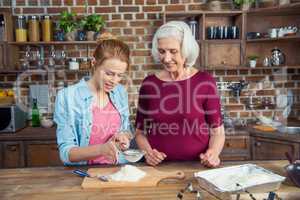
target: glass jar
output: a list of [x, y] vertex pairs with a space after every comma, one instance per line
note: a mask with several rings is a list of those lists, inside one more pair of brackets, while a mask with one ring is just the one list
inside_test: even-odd
[[36, 42], [40, 41], [40, 35], [39, 22], [37, 18], [37, 16], [29, 16], [28, 23], [28, 31], [29, 41], [32, 42]]
[[78, 63], [76, 58], [72, 58], [69, 62], [69, 70], [79, 70], [79, 63]]
[[80, 64], [80, 70], [89, 70], [90, 68], [90, 63], [88, 59], [89, 58], [82, 58]]
[[49, 15], [44, 15], [46, 16], [42, 16], [42, 39], [44, 42], [48, 42], [52, 41], [52, 21]]
[[27, 30], [26, 17], [24, 16], [18, 16], [16, 20], [15, 28], [16, 42], [26, 42], [27, 40]]

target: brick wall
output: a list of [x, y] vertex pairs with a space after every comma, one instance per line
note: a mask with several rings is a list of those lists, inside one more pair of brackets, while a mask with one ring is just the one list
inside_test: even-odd
[[[88, 4], [88, 12], [101, 14], [107, 21], [105, 29], [112, 32], [131, 47], [132, 51], [131, 62], [132, 60], [132, 71], [130, 76], [133, 80], [133, 84], [129, 89], [129, 97], [132, 114], [135, 114], [139, 87], [144, 77], [160, 69], [160, 66], [154, 64], [150, 52], [152, 37], [155, 31], [162, 23], [162, 13], [166, 11], [181, 12], [196, 11], [204, 8], [203, 0], [87, 0]], [[246, 107], [245, 103], [251, 95], [255, 95], [254, 100], [268, 100], [273, 103], [275, 102], [276, 90], [280, 88], [283, 90], [289, 89], [293, 90], [295, 96], [295, 101], [299, 102], [300, 80], [300, 69], [273, 69], [269, 69], [209, 70], [209, 72], [215, 76], [220, 85], [220, 92], [223, 104], [229, 116], [238, 119], [251, 119], [254, 113]], [[57, 16], [61, 11], [65, 10], [77, 12], [78, 15], [84, 14], [85, 10], [84, 4], [86, 0], [16, 0], [12, 2], [12, 10], [15, 15], [23, 14], [26, 15], [39, 15], [48, 14]], [[66, 85], [76, 83], [86, 72], [57, 71], [51, 76], [54, 78], [53, 87], [57, 87], [59, 81], [63, 81]], [[248, 89], [243, 92], [241, 98], [238, 100], [233, 97], [228, 90], [221, 87], [227, 82], [245, 80], [250, 83]], [[49, 75], [33, 75], [25, 79], [22, 84], [21, 95], [25, 102], [27, 98], [29, 84], [48, 82]], [[85, 46], [75, 46], [60, 47], [66, 50], [68, 57], [82, 57], [86, 56], [92, 52], [93, 46], [88, 54]], [[17, 74], [0, 74], [0, 83], [5, 84], [6, 87], [12, 87], [17, 77]], [[256, 108], [256, 110], [267, 116], [272, 116], [276, 110], [272, 107]], [[292, 114], [296, 116], [299, 115], [299, 107], [297, 103]], [[3, 0], [1, 6], [5, 6], [10, 7], [10, 0]], [[224, 6], [228, 7], [228, 3], [224, 2]], [[22, 50], [19, 56], [22, 57]], [[52, 97], [52, 102], [56, 99]]]

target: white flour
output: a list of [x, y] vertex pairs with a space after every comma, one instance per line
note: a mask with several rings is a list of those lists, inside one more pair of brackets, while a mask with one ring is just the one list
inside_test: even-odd
[[118, 172], [117, 172], [113, 174], [107, 176], [113, 181], [121, 181], [132, 182], [136, 182], [143, 178], [146, 174], [147, 173], [143, 171], [134, 166], [130, 165], [126, 165], [122, 167], [121, 168]]

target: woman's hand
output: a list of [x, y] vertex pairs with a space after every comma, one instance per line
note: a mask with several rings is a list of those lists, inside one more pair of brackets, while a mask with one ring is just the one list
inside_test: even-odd
[[204, 153], [200, 154], [200, 156], [201, 164], [202, 164], [208, 167], [216, 167], [220, 165], [220, 160], [218, 152], [217, 154], [213, 149], [209, 149]]
[[112, 163], [117, 163], [118, 159], [118, 150], [113, 141], [111, 140], [109, 140], [109, 141], [105, 143], [100, 145], [99, 147], [101, 154], [102, 155], [106, 157], [108, 159], [112, 161]]
[[118, 133], [118, 134], [114, 136], [112, 140], [114, 141], [116, 145], [119, 150], [123, 151], [128, 149], [130, 145], [130, 141], [132, 138], [131, 134], [129, 133]]
[[165, 153], [157, 151], [156, 149], [151, 149], [146, 152], [145, 157], [147, 164], [152, 165], [150, 166], [155, 166], [162, 162], [162, 161], [167, 157]]

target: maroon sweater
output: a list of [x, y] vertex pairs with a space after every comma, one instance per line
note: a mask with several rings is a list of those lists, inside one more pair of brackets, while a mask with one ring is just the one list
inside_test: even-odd
[[199, 159], [199, 155], [207, 150], [209, 141], [209, 127], [214, 128], [222, 125], [222, 120], [220, 112], [220, 99], [218, 95], [216, 84], [214, 78], [208, 73], [199, 71], [189, 79], [178, 81], [163, 81], [159, 79], [153, 74], [145, 78], [140, 89], [138, 108], [136, 122], [136, 128], [140, 129], [146, 134], [151, 147], [163, 152], [167, 155], [167, 160], [194, 160]]

